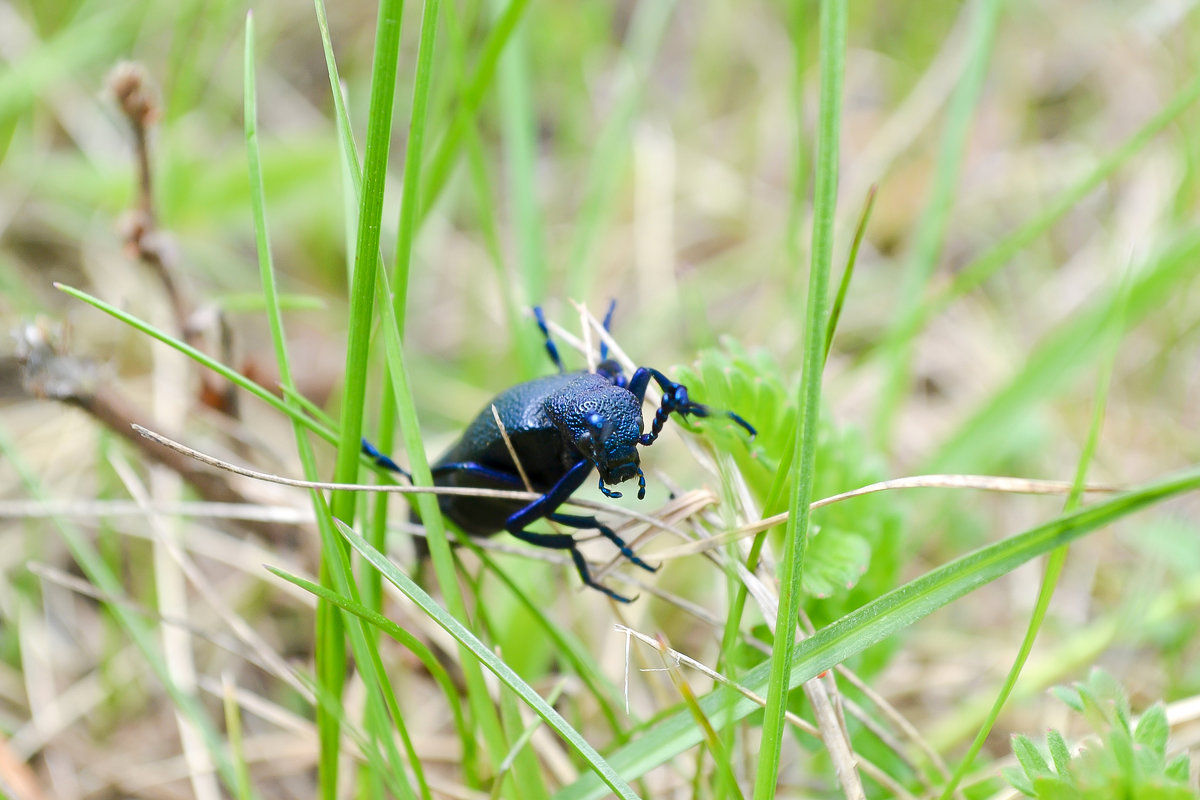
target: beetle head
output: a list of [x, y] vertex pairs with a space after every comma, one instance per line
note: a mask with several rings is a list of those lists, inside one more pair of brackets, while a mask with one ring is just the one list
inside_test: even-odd
[[581, 381], [581, 386], [573, 386], [551, 398], [547, 404], [547, 411], [565, 440], [597, 468], [602, 482], [606, 484], [622, 483], [640, 474], [640, 462], [637, 446], [642, 430], [641, 410], [633, 394], [604, 380], [594, 380], [595, 375], [589, 375], [593, 380]]

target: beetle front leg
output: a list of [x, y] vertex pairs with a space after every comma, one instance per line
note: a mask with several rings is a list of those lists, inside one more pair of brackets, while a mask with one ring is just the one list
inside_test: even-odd
[[[671, 412], [700, 417], [709, 417], [714, 412], [707, 406], [691, 401], [686, 387], [667, 378], [664, 374], [653, 368], [639, 367], [630, 379], [628, 387], [640, 403], [644, 401], [645, 392], [652, 377], [662, 390], [663, 396], [651, 426], [650, 432], [641, 436], [638, 442], [645, 446], [652, 444], [658, 437]], [[723, 411], [724, 414], [748, 431], [752, 439], [756, 434], [756, 430], [740, 416], [731, 411]]]

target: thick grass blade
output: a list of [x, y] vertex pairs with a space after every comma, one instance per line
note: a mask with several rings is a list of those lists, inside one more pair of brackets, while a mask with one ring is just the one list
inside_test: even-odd
[[[904, 629], [960, 597], [1038, 557], [1128, 515], [1185, 492], [1200, 489], [1200, 466], [1066, 515], [1018, 535], [974, 551], [892, 591], [821, 630], [796, 646], [788, 686], [793, 688]], [[681, 709], [656, 723], [637, 739], [613, 753], [607, 762], [627, 780], [633, 780], [702, 741], [703, 737], [687, 709]], [[700, 700], [700, 708], [718, 731], [756, 711], [760, 707], [740, 695], [730, 698], [731, 690], [718, 689]], [[586, 776], [557, 793], [553, 800], [598, 800], [606, 790], [591, 776]], [[738, 683], [760, 695], [768, 685], [771, 664], [763, 664], [747, 673]]]
[[[247, 14], [245, 62], [245, 122], [252, 203], [262, 286], [281, 383], [286, 388], [285, 397], [293, 398], [297, 395], [290, 365], [267, 231], [265, 195], [257, 133], [254, 58], [253, 17]], [[389, 713], [405, 746], [423, 797], [428, 798], [429, 792], [420, 765], [384, 670], [375, 641], [360, 630], [351, 630], [356, 661], [370, 664], [362, 668], [363, 677], [374, 690], [367, 693], [365, 720], [372, 733], [375, 743], [382, 742], [389, 753], [392, 764], [387, 771], [402, 797], [415, 797], [393, 743]], [[318, 477], [316, 463], [312, 447], [299, 423], [293, 420], [293, 431], [306, 478], [313, 481]], [[319, 492], [310, 492], [320, 526], [331, 532], [328, 509]], [[326, 640], [317, 644], [335, 651], [344, 650], [344, 645]], [[355, 579], [346, 573], [332, 582], [348, 586]], [[340, 730], [340, 717], [324, 714], [319, 705], [319, 718], [337, 720], [334, 730]], [[330, 624], [329, 633], [341, 628], [340, 624]], [[336, 685], [331, 688], [336, 696]]]
[[784, 720], [792, 671], [793, 647], [802, 592], [802, 581], [814, 474], [821, 391], [821, 379], [825, 361], [828, 280], [831, 270], [837, 192], [842, 83], [844, 70], [847, 8], [836, 0], [826, 0], [821, 4], [819, 49], [821, 85], [814, 198], [814, 216], [802, 377], [798, 401], [800, 413], [795, 439], [797, 457], [793, 464], [792, 485], [780, 580], [780, 596], [774, 648], [769, 663], [770, 677], [754, 787], [755, 800], [766, 800], [774, 796], [784, 733]]
[[339, 522], [338, 527], [346, 541], [382, 574], [390, 582], [449, 634], [481, 664], [512, 691], [579, 755], [602, 783], [618, 797], [631, 799], [638, 797], [628, 785], [594, 748], [565, 720], [477, 637], [382, 554], [348, 526]]

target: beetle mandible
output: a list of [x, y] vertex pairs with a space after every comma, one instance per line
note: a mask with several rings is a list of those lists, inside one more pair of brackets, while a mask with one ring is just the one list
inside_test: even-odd
[[[572, 534], [534, 532], [527, 528], [539, 519], [546, 519], [574, 529], [594, 529], [617, 546], [623, 556], [638, 567], [653, 572], [657, 570], [640, 559], [614, 531], [591, 516], [560, 513], [558, 509], [584, 483], [594, 468], [599, 474], [599, 489], [610, 498], [623, 496], [608, 487], [638, 477], [638, 499], [645, 498], [645, 482], [637, 447], [653, 445], [671, 413], [708, 418], [713, 410], [688, 398], [688, 389], [652, 367], [639, 367], [628, 379], [617, 362], [607, 358], [607, 345], [602, 342], [596, 371], [566, 371], [539, 306], [533, 312], [544, 337], [545, 349], [559, 373], [518, 384], [499, 394], [470, 424], [459, 440], [431, 468], [436, 486], [520, 490], [526, 487], [492, 412], [493, 405], [532, 489], [543, 496], [532, 501], [450, 495], [439, 495], [440, 511], [468, 535], [485, 536], [505, 530], [517, 538], [537, 546], [568, 551], [584, 584], [624, 603], [630, 600], [594, 580]], [[641, 409], [648, 384], [653, 379], [664, 393], [648, 433], [644, 433]], [[382, 467], [408, 475], [399, 466], [364, 440], [362, 449]], [[754, 437], [757, 431], [736, 413], [723, 412]], [[607, 310], [603, 327], [608, 330], [616, 301]]]

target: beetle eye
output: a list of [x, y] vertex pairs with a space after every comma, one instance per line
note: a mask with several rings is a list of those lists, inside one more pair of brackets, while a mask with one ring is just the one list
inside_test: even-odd
[[608, 423], [604, 415], [594, 412], [587, 415], [585, 419], [586, 424], [593, 437], [602, 442], [607, 433]]

